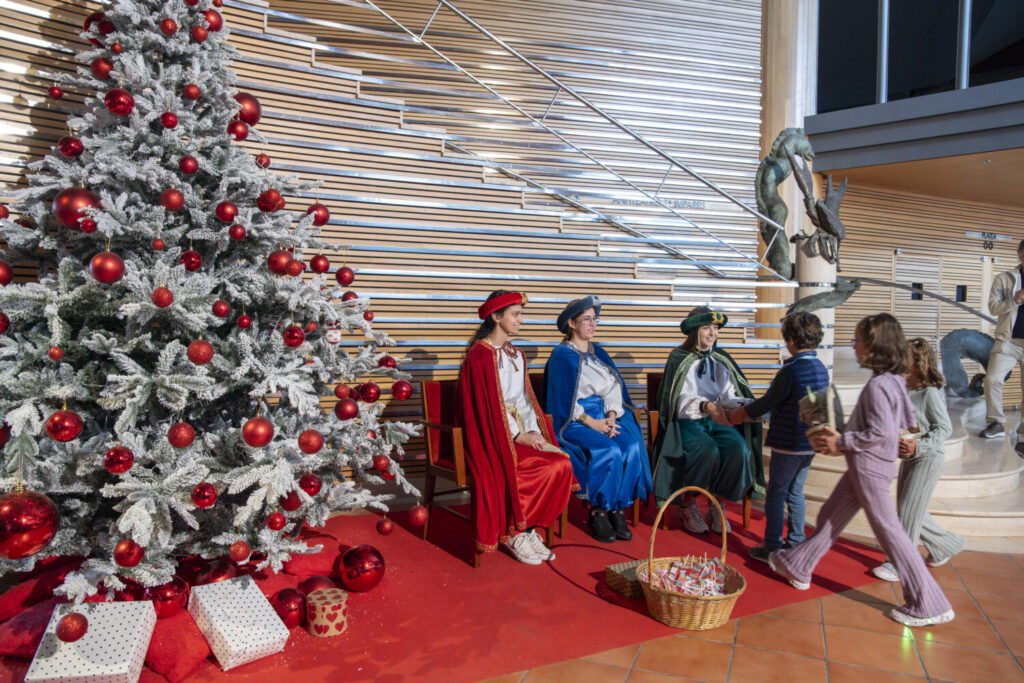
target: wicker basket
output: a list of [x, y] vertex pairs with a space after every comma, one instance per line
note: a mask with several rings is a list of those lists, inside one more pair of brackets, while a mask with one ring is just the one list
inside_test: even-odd
[[648, 562], [637, 569], [637, 578], [642, 588], [650, 615], [669, 626], [691, 630], [710, 630], [722, 626], [729, 620], [733, 607], [747, 586], [745, 580], [739, 572], [725, 563], [727, 535], [723, 524], [720, 558], [726, 570], [724, 596], [695, 596], [651, 586], [650, 578], [657, 569], [668, 569], [673, 562], [695, 562], [703, 559], [693, 556], [653, 558], [655, 538], [662, 517], [674, 499], [685, 492], [692, 491], [706, 495], [724, 520], [724, 514], [716, 499], [702, 488], [690, 486], [679, 489], [662, 505], [652, 527]]

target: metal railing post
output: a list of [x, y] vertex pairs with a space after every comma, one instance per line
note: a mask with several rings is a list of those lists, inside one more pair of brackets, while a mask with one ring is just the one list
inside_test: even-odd
[[969, 87], [970, 77], [970, 62], [972, 19], [972, 0], [960, 0], [959, 7], [959, 17], [956, 76], [956, 89], [964, 89]]
[[890, 5], [889, 0], [878, 0], [877, 43], [876, 48], [877, 59], [876, 64], [876, 103], [884, 103], [888, 101], [888, 79], [889, 71], [888, 54], [889, 32], [889, 13]]

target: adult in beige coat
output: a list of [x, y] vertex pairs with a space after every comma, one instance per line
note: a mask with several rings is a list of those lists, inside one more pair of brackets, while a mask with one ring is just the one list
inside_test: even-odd
[[[988, 302], [989, 312], [997, 317], [994, 346], [989, 361], [984, 383], [987, 425], [978, 435], [984, 438], [996, 438], [1005, 436], [1006, 417], [1003, 408], [1003, 386], [1006, 377], [1015, 365], [1020, 366], [1022, 387], [1024, 389], [1024, 240], [1018, 246], [1018, 258], [1021, 264], [996, 276], [993, 282]], [[1017, 429], [1017, 452], [1024, 452], [1024, 419]]]

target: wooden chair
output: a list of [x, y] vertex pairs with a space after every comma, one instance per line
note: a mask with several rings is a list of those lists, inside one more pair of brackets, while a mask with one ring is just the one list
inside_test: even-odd
[[[424, 505], [430, 510], [435, 506], [471, 523], [475, 532], [476, 502], [472, 492], [472, 476], [467, 466], [465, 442], [462, 429], [454, 425], [454, 403], [456, 380], [422, 382], [421, 386], [424, 433], [427, 455], [424, 491]], [[465, 514], [449, 506], [436, 501], [437, 497], [469, 492], [470, 500], [470, 515]], [[454, 482], [456, 487], [442, 491], [435, 491], [437, 477]], [[557, 537], [563, 537], [567, 526], [567, 508], [561, 512]], [[480, 567], [481, 554], [474, 545], [472, 567]], [[555, 530], [549, 526], [546, 532], [546, 543], [550, 546], [554, 540]], [[423, 526], [422, 539], [427, 540], [431, 518], [428, 514], [428, 522]]]
[[[647, 373], [646, 378], [646, 387], [648, 411], [648, 426], [652, 463], [652, 474], [654, 465], [654, 448], [659, 432], [660, 413], [651, 406], [658, 406], [658, 396], [663, 378], [663, 373]], [[743, 528], [749, 528], [751, 516], [751, 499], [749, 494], [744, 496], [742, 503]], [[662, 515], [662, 528], [667, 528], [669, 515]]]

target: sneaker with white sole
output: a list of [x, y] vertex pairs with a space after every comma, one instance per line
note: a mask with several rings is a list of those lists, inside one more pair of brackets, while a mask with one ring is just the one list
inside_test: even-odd
[[893, 567], [888, 563], [884, 563], [873, 568], [871, 572], [874, 576], [882, 580], [890, 582], [899, 582], [900, 580], [899, 576]]
[[701, 534], [709, 532], [709, 528], [695, 502], [690, 502], [682, 505], [678, 510], [678, 516], [684, 527], [688, 532]]
[[546, 546], [536, 529], [535, 529], [525, 535], [530, 537], [531, 545], [535, 552], [536, 556], [540, 558], [543, 561], [551, 561], [555, 559], [555, 553]]
[[541, 565], [542, 559], [538, 556], [530, 538], [531, 533], [520, 533], [513, 537], [507, 542], [501, 544], [504, 549], [515, 559], [523, 563], [530, 565]]
[[894, 607], [889, 613], [889, 617], [902, 624], [909, 627], [920, 627], [936, 625], [951, 622], [955, 616], [954, 610], [951, 609], [937, 616], [921, 618], [912, 616], [908, 614], [900, 607]]
[[770, 567], [773, 571], [786, 579], [790, 585], [798, 590], [808, 590], [810, 587], [810, 582], [801, 581], [792, 575], [789, 571], [779, 560], [777, 555], [778, 551], [770, 553], [768, 561]]
[[[718, 509], [713, 504], [709, 506], [709, 520], [711, 528], [714, 533], [721, 534], [722, 532], [722, 521], [718, 513]], [[725, 530], [727, 533], [731, 532], [731, 527], [727, 518], [725, 518]]]
[[934, 568], [943, 566], [948, 563], [951, 557], [947, 557], [939, 560], [935, 560], [930, 555], [926, 560], [927, 566]]
[[978, 435], [982, 438], [988, 439], [1005, 437], [1005, 430], [1003, 425], [995, 421], [991, 421], [986, 426]]

